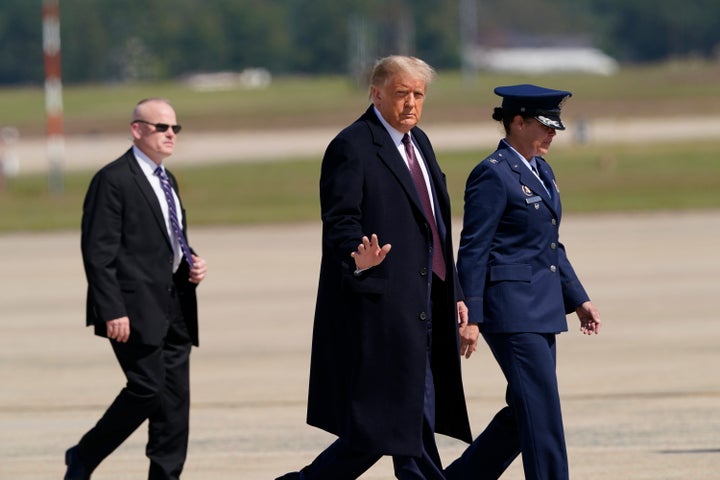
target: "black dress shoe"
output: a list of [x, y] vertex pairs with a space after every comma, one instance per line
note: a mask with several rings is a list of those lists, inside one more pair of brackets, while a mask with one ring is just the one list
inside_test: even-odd
[[67, 465], [67, 469], [63, 480], [90, 480], [90, 474], [80, 460], [77, 453], [77, 445], [67, 450], [65, 456], [65, 464]]

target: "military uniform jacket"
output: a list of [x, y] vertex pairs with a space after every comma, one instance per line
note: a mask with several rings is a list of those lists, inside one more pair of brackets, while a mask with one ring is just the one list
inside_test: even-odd
[[[428, 322], [431, 316], [432, 234], [408, 169], [400, 153], [371, 106], [365, 114], [331, 141], [324, 155], [320, 183], [320, 195], [323, 225], [322, 258], [313, 334], [307, 419], [308, 423], [337, 435], [356, 449], [388, 455], [421, 455], [425, 380], [428, 354]], [[447, 269], [447, 295], [442, 304], [444, 314], [432, 319], [432, 369], [436, 394], [436, 431], [467, 441], [472, 440], [463, 391], [458, 347], [457, 302], [459, 295], [451, 238], [450, 205], [444, 179], [427, 136], [415, 127], [411, 133], [426, 162], [431, 180]], [[362, 237], [377, 233], [381, 244], [391, 243], [392, 249], [382, 264], [356, 275], [351, 253], [357, 249]]]
[[552, 169], [544, 159], [535, 157], [540, 175], [552, 195], [548, 193], [542, 183], [505, 142], [501, 141], [497, 150], [478, 165], [470, 174], [466, 184], [464, 220], [458, 255], [458, 273], [472, 322], [481, 324], [481, 331], [488, 333], [528, 332], [555, 333], [567, 330], [566, 314], [574, 311], [576, 307], [589, 299], [568, 260], [564, 246], [559, 241], [561, 210], [560, 196]]

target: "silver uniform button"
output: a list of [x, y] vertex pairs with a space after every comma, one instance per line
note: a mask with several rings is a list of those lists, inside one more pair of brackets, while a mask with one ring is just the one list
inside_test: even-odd
[[550, 267], [550, 271], [554, 273], [555, 271], [556, 273], [557, 267], [555, 265], [551, 265]]

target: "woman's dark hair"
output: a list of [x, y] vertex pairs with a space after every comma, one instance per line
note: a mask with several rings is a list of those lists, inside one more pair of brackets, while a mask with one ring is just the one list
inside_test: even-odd
[[508, 133], [512, 122], [515, 116], [520, 115], [525, 119], [532, 118], [532, 116], [519, 112], [506, 110], [501, 107], [495, 107], [492, 115], [492, 119], [497, 121], [502, 122], [505, 132]]

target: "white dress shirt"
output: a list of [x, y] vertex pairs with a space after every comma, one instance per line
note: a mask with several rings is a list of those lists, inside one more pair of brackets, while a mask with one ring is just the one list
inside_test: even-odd
[[[157, 197], [163, 214], [168, 235], [171, 240], [174, 257], [173, 266], [173, 272], [177, 270], [183, 255], [179, 242], [174, 232], [170, 221], [169, 214], [168, 204], [158, 176], [154, 172], [158, 165], [154, 163], [151, 159], [135, 146], [133, 146], [133, 152], [138, 164], [145, 175]], [[182, 210], [180, 204], [179, 199], [175, 191], [171, 187], [179, 224], [183, 224]], [[164, 166], [161, 166], [164, 171]]]

